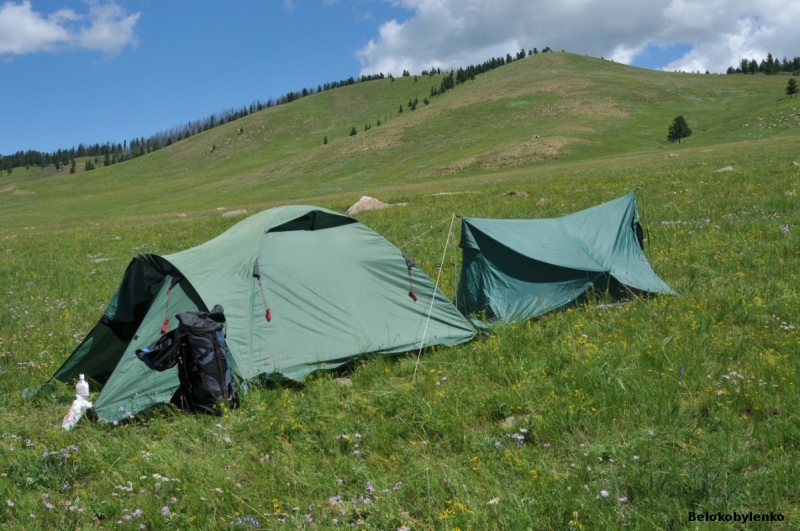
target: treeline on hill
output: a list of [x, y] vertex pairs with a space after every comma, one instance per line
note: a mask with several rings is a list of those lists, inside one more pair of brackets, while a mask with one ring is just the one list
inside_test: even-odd
[[204, 118], [154, 134], [147, 138], [142, 137], [121, 143], [110, 143], [87, 145], [79, 144], [77, 148], [62, 149], [49, 153], [35, 150], [19, 151], [13, 154], [0, 157], [0, 171], [13, 172], [12, 168], [24, 166], [28, 168], [32, 166], [45, 167], [53, 165], [58, 169], [63, 166], [69, 166], [74, 174], [74, 158], [94, 157], [94, 161], [88, 159], [84, 168], [88, 171], [100, 166], [108, 166], [153, 152], [199, 133], [274, 106], [285, 104], [315, 93], [351, 85], [361, 82], [387, 78], [383, 73], [372, 75], [363, 75], [359, 78], [353, 77], [320, 85], [316, 88], [304, 88], [300, 91], [288, 93], [278, 98], [270, 98], [266, 101], [256, 100], [248, 106], [243, 106], [238, 109], [227, 109]]
[[800, 75], [800, 57], [796, 57], [790, 62], [785, 56], [782, 61], [774, 58], [770, 52], [766, 59], [762, 59], [760, 63], [755, 59], [749, 60], [743, 57], [737, 67], [730, 66], [727, 70], [727, 74], [750, 74], [763, 73], [769, 75], [784, 73], [790, 73], [796, 76]]
[[[446, 74], [441, 81], [439, 87], [432, 86], [430, 90], [430, 97], [440, 95], [460, 84], [464, 83], [469, 80], [474, 80], [476, 75], [487, 72], [516, 60], [523, 59], [527, 56], [540, 53], [535, 47], [527, 51], [523, 48], [512, 57], [510, 53], [504, 57], [493, 58], [478, 65], [471, 65], [464, 68], [459, 68]], [[420, 75], [424, 77], [432, 77], [443, 73], [441, 69], [435, 67], [430, 70], [423, 70]], [[419, 102], [417, 96], [413, 100], [409, 99], [406, 107], [411, 111], [415, 111]], [[349, 136], [354, 136], [358, 133], [353, 125], [350, 132]], [[403, 70], [402, 77], [411, 77], [409, 70]], [[372, 128], [371, 124], [366, 124], [363, 131], [367, 131]], [[402, 103], [398, 110], [398, 114], [403, 113], [404, 109]], [[541, 53], [551, 52], [551, 48], [545, 47]], [[422, 102], [427, 106], [430, 102], [426, 96]], [[415, 74], [414, 80], [415, 84], [419, 78]], [[389, 74], [390, 81], [394, 82], [394, 78]], [[382, 122], [378, 120], [376, 125], [380, 126]], [[322, 143], [327, 144], [327, 136]]]
[[[107, 142], [87, 145], [79, 144], [77, 148], [62, 149], [49, 153], [35, 150], [19, 151], [13, 154], [0, 157], [0, 171], [12, 172], [14, 167], [26, 167], [37, 166], [43, 168], [53, 164], [57, 168], [69, 166], [71, 174], [76, 171], [75, 158], [91, 157], [85, 163], [85, 170], [89, 171], [97, 167], [112, 165], [153, 152], [204, 131], [244, 117], [259, 111], [294, 101], [313, 94], [372, 80], [389, 79], [394, 82], [393, 75], [379, 73], [371, 75], [363, 75], [358, 78], [351, 77], [337, 81], [321, 84], [316, 88], [305, 88], [296, 92], [290, 92], [276, 99], [270, 98], [266, 101], [257, 100], [238, 109], [231, 108], [185, 124], [156, 133], [147, 138], [143, 137], [120, 143]], [[509, 54], [504, 57], [493, 58], [478, 65], [472, 65], [449, 72], [442, 80], [439, 87], [432, 87], [430, 96], [441, 94], [461, 83], [474, 79], [476, 75], [489, 71], [527, 56], [540, 53], [535, 47], [527, 51], [522, 49], [513, 56]], [[444, 73], [439, 67], [424, 71], [420, 75], [430, 77]], [[412, 111], [416, 108], [416, 101], [408, 103]], [[411, 73], [404, 69], [402, 77], [410, 77]], [[548, 46], [541, 53], [552, 51]], [[429, 103], [426, 97], [424, 103]]]

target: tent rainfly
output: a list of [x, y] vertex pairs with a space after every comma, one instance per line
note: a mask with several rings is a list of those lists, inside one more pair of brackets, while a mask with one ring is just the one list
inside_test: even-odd
[[464, 315], [484, 313], [486, 318], [506, 322], [529, 319], [558, 308], [575, 300], [593, 286], [613, 293], [627, 290], [674, 295], [673, 290], [657, 276], [647, 261], [641, 246], [641, 233], [635, 195], [632, 193], [591, 208], [558, 218], [546, 219], [514, 220], [463, 218], [460, 246], [462, 250], [462, 264], [457, 296], [457, 306]]
[[63, 382], [75, 380], [81, 372], [103, 387], [93, 406], [100, 419], [109, 422], [133, 415], [156, 404], [169, 402], [179, 383], [176, 368], [161, 372], [152, 371], [134, 354], [177, 326], [176, 313], [208, 310], [217, 303], [223, 306], [227, 320], [227, 340], [231, 356], [229, 364], [242, 380], [281, 378], [300, 380], [316, 370], [336, 368], [359, 355], [400, 353], [421, 348], [425, 320], [430, 309], [430, 321], [423, 345], [453, 345], [472, 339], [475, 330], [422, 270], [413, 270], [413, 292], [408, 291], [413, 265], [394, 245], [356, 220], [333, 211], [309, 206], [286, 206], [267, 210], [245, 219], [208, 243], [167, 256], [139, 255], [132, 260], [117, 291], [101, 319], [53, 377]]

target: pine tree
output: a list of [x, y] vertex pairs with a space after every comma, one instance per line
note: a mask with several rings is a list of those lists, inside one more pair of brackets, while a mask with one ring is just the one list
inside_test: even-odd
[[72, 160], [69, 173], [72, 174], [76, 173], [76, 163], [75, 159], [72, 159]]
[[323, 144], [326, 145], [327, 145], [328, 141], [327, 136], [324, 136]]
[[398, 114], [401, 114], [403, 111], [403, 106], [401, 105], [400, 104]]
[[680, 145], [681, 139], [690, 136], [692, 132], [684, 118], [678, 115], [668, 129], [668, 140], [673, 143], [676, 139]]
[[794, 78], [790, 78], [787, 83], [786, 89], [785, 90], [786, 94], [790, 97], [794, 97], [794, 95], [798, 94], [798, 84]]
[[349, 136], [353, 136], [357, 135], [357, 132], [355, 127], [353, 126], [349, 135]]

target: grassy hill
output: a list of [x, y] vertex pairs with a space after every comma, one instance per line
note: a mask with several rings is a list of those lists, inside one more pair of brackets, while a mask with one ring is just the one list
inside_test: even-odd
[[[417, 96], [421, 101], [442, 76], [373, 81], [321, 93], [258, 113], [192, 137], [150, 155], [110, 167], [70, 176], [66, 171], [17, 169], [11, 176], [0, 178], [0, 189], [11, 187], [31, 195], [0, 194], [0, 213], [7, 224], [30, 224], [39, 219], [75, 220], [127, 216], [142, 212], [163, 213], [238, 205], [255, 206], [336, 196], [349, 200], [364, 192], [379, 194], [382, 188], [413, 188], [419, 183], [489, 175], [525, 166], [528, 171], [550, 171], [548, 162], [574, 162], [667, 149], [666, 129], [676, 114], [684, 114], [695, 132], [687, 148], [791, 135], [798, 122], [796, 115], [771, 127], [781, 117], [791, 115], [788, 100], [775, 107], [786, 80], [781, 76], [732, 76], [673, 74], [633, 68], [603, 60], [552, 52], [531, 57], [494, 70], [431, 100], [431, 104], [398, 115], [398, 108]], [[350, 138], [351, 126], [360, 133]], [[363, 132], [365, 123], [374, 127]]]
[[[702, 75], [655, 72], [564, 53], [546, 53], [504, 66], [421, 104], [440, 77], [375, 81], [326, 92], [254, 114], [132, 161], [84, 173], [20, 168], [0, 178], [0, 500], [0, 529], [107, 528], [248, 529], [256, 519], [262, 528], [328, 529], [352, 524], [367, 529], [694, 529], [688, 513], [781, 513], [769, 529], [797, 529], [800, 426], [797, 386], [800, 314], [799, 216], [800, 102], [782, 99], [785, 76]], [[458, 347], [426, 351], [414, 378], [415, 356], [365, 359], [346, 369], [349, 387], [322, 373], [295, 387], [256, 388], [243, 399], [243, 408], [221, 419], [163, 411], [116, 427], [83, 421], [72, 433], [59, 426], [71, 399], [71, 389], [57, 387], [26, 403], [19, 398], [22, 388], [45, 382], [97, 320], [131, 257], [140, 252], [170, 253], [204, 242], [242, 218], [222, 217], [218, 208], [257, 210], [293, 201], [343, 209], [364, 194], [407, 205], [358, 217], [400, 247], [433, 277], [442, 265], [442, 290], [453, 295], [458, 256], [453, 247], [440, 263], [453, 214], [490, 217], [556, 217], [638, 189], [639, 209], [647, 215], [653, 267], [680, 295], [632, 302], [610, 311], [595, 304], [495, 330], [495, 334]], [[695, 133], [680, 145], [666, 142], [667, 126], [680, 113]], [[404, 108], [414, 96], [421, 100], [416, 112]], [[731, 522], [716, 527], [738, 529], [744, 525]], [[457, 219], [449, 242], [458, 241]]]

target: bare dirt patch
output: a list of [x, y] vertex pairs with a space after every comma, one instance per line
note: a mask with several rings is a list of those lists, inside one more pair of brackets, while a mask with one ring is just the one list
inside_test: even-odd
[[541, 138], [501, 145], [481, 157], [480, 168], [485, 169], [492, 169], [521, 166], [554, 159], [560, 154], [566, 145], [577, 140], [564, 137], [551, 137], [549, 138]]
[[592, 118], [597, 119], [626, 118], [631, 115], [621, 108], [616, 100], [609, 98], [572, 98], [540, 106], [528, 112], [521, 113], [514, 119], [517, 121], [529, 120], [536, 117], [543, 116], [563, 116]]

